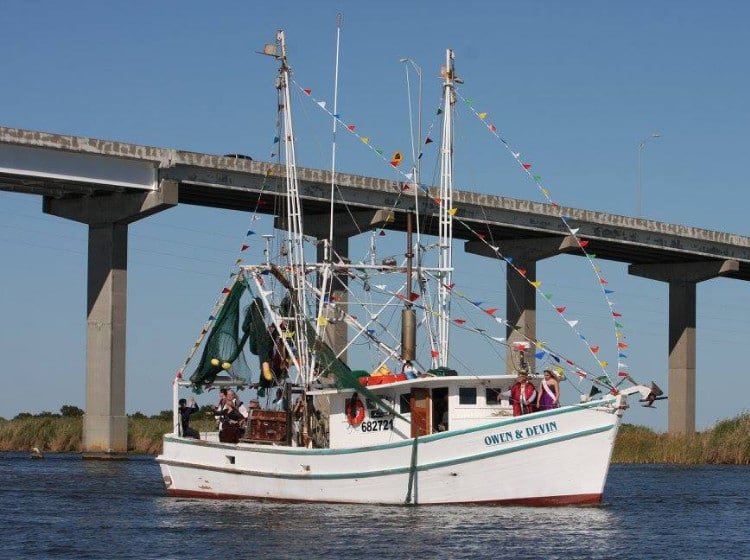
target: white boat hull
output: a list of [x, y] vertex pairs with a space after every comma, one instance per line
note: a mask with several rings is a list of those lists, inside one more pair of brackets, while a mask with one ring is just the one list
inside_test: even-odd
[[163, 452], [158, 458], [169, 495], [212, 498], [240, 498], [308, 502], [392, 504], [444, 504], [477, 503], [547, 505], [596, 504], [601, 500], [622, 409], [617, 398], [485, 423], [471, 428], [434, 434], [424, 437], [368, 447], [341, 449], [311, 449], [253, 444], [231, 444], [188, 439], [169, 434], [165, 436]]

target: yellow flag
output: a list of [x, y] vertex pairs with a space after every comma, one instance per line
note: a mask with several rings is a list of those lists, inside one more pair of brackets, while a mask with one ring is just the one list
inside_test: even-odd
[[478, 114], [479, 118], [483, 120], [487, 117], [487, 113], [486, 112], [482, 112]]
[[448, 213], [453, 216], [456, 215], [458, 209], [454, 207], [448, 210]]
[[537, 280], [538, 281], [534, 281], [530, 282], [535, 288], [539, 288], [542, 284], [542, 282]]
[[400, 151], [396, 151], [393, 155], [390, 162], [393, 167], [397, 167], [401, 162], [403, 158], [403, 156], [401, 152]]
[[361, 141], [366, 144], [370, 143], [369, 142], [369, 137], [361, 137]]
[[608, 363], [607, 361], [600, 361], [601, 368], [602, 367], [607, 367]]
[[322, 316], [318, 318], [318, 325], [320, 326], [324, 326], [328, 324], [328, 320], [326, 317], [322, 317]]

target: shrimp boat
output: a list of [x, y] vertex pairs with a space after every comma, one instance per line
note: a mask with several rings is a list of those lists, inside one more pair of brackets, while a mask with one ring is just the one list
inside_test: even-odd
[[[392, 219], [394, 208], [375, 213], [369, 255], [357, 263], [336, 252], [332, 211], [329, 235], [306, 236], [296, 172], [290, 89], [293, 85], [283, 30], [263, 52], [281, 62], [276, 84], [279, 98], [279, 137], [284, 145], [286, 207], [279, 212], [276, 223], [286, 228], [265, 237], [265, 260], [255, 265], [239, 264], [173, 383], [174, 431], [164, 436], [163, 451], [157, 458], [169, 496], [213, 498], [239, 498], [301, 502], [389, 504], [485, 504], [576, 505], [600, 503], [618, 427], [631, 397], [654, 400], [657, 387], [640, 385], [627, 376], [628, 388], [595, 376], [551, 349], [548, 354], [591, 383], [592, 391], [575, 403], [516, 416], [509, 395], [518, 373], [530, 373], [528, 352], [538, 347], [536, 340], [506, 340], [476, 328], [490, 368], [501, 362], [503, 373], [492, 374], [455, 368], [450, 340], [454, 271], [452, 263], [453, 223], [460, 218], [452, 208], [453, 146], [453, 114], [457, 100], [453, 52], [448, 50], [442, 71], [440, 187], [433, 199], [420, 185], [415, 166], [403, 191], [429, 204], [416, 204], [407, 213], [407, 236], [403, 260], [375, 258], [376, 228]], [[178, 405], [180, 391], [203, 392], [223, 385], [256, 392], [262, 397], [281, 388], [284, 404], [281, 410], [251, 409], [238, 431], [202, 433], [199, 439], [183, 436]], [[420, 209], [429, 208], [420, 218], [439, 220], [439, 238], [428, 248], [419, 236]], [[480, 309], [495, 323], [516, 331], [492, 309]], [[386, 312], [400, 321], [400, 329], [383, 326]], [[496, 356], [498, 345], [504, 350], [515, 372]], [[355, 355], [353, 344], [368, 348], [370, 358]], [[191, 374], [187, 369], [202, 347], [201, 359]], [[436, 266], [426, 266], [430, 251], [436, 252]], [[257, 355], [257, 369], [247, 365]]]

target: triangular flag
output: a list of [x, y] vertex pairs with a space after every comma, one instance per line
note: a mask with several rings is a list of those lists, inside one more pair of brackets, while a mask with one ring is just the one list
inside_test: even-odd
[[612, 311], [612, 316], [615, 317], [621, 317], [622, 315], [621, 313], [613, 312]]
[[454, 319], [454, 322], [459, 325], [464, 325], [462, 324], [466, 323], [466, 320], [460, 319]]
[[618, 376], [621, 377], [625, 378], [629, 377], [629, 374], [627, 372], [623, 371], [618, 371]]
[[571, 320], [569, 321], [566, 322], [572, 327], [575, 327], [578, 323], [580, 321], [576, 320]]
[[324, 326], [328, 324], [329, 322], [327, 318], [322, 316], [320, 317], [319, 317], [317, 322], [319, 326]]
[[458, 209], [454, 207], [454, 208], [449, 209], [448, 212], [451, 216], [455, 216], [458, 210]]
[[241, 247], [240, 251], [244, 251], [248, 249], [249, 247], [249, 245], [245, 244], [244, 243]]
[[356, 126], [354, 125], [347, 125], [347, 129], [352, 132], [354, 132], [356, 130]]
[[591, 346], [590, 349], [592, 353], [598, 353], [600, 349], [600, 347], [598, 346]]
[[606, 294], [610, 294], [614, 293], [614, 290], [613, 290], [606, 288], [604, 290], [605, 295]]
[[361, 137], [361, 141], [366, 144], [370, 143], [369, 142], [369, 137]]
[[618, 353], [618, 357], [621, 358], [628, 358], [626, 357], [628, 356], [623, 353]]
[[321, 108], [325, 109], [326, 107], [326, 102], [324, 101], [318, 101], [317, 103]]
[[312, 91], [311, 89], [303, 89], [304, 93], [308, 95], [308, 96], [311, 95]]
[[495, 125], [494, 124], [490, 124], [489, 126], [489, 130], [494, 133], [495, 133], [497, 129]]
[[250, 236], [255, 234], [255, 232], [251, 230], [248, 230], [247, 234], [246, 235], [246, 236]]
[[602, 285], [607, 285], [608, 283], [608, 281], [606, 279], [602, 278], [600, 278], [599, 283]]
[[390, 163], [393, 167], [397, 167], [401, 162], [403, 158], [403, 156], [401, 152], [400, 151], [396, 151], [393, 155], [391, 159]]
[[528, 270], [520, 268], [516, 270], [521, 276], [526, 277], [527, 271]]
[[215, 316], [211, 315], [210, 315], [208, 319], [208, 321], [213, 321], [217, 318]]
[[566, 308], [567, 307], [556, 307], [556, 311], [561, 314], [565, 312]]
[[607, 367], [608, 363], [607, 361], [600, 361], [599, 363], [601, 367]]
[[624, 369], [630, 366], [622, 362], [618, 362], [618, 368]]
[[570, 231], [572, 235], [576, 235], [580, 229], [581, 228], [573, 228], [575, 229], [571, 229]]
[[546, 351], [542, 351], [544, 350], [535, 353], [535, 358], [538, 359], [542, 359], [546, 355]]
[[620, 328], [624, 328], [623, 325], [616, 321], [615, 322], [615, 327]]
[[275, 136], [273, 140], [274, 145], [275, 144], [279, 142], [280, 138], [277, 136]]
[[535, 281], [531, 281], [530, 284], [536, 288], [539, 288], [542, 284], [542, 282], [537, 280]]
[[505, 341], [505, 338], [501, 337], [490, 337], [491, 339], [501, 343]]
[[243, 262], [243, 259], [242, 258], [238, 258], [237, 260], [236, 258], [235, 264], [237, 265]]
[[625, 349], [629, 347], [629, 345], [628, 344], [623, 342], [619, 342], [617, 345], [619, 349]]
[[580, 239], [579, 244], [581, 247], [585, 247], [589, 245], [589, 241], [587, 240], [581, 240]]
[[231, 290], [228, 288], [224, 288], [221, 293], [223, 294], [227, 294], [230, 293]]
[[479, 118], [483, 120], [487, 117], [487, 113], [486, 112], [482, 112], [478, 114]]
[[551, 300], [553, 294], [551, 293], [542, 293], [543, 297], [548, 300]]
[[[533, 175], [533, 179], [537, 182], [541, 181], [542, 177], [539, 175]], [[545, 189], [543, 189], [543, 193], [544, 191], [546, 195], [549, 192]], [[548, 192], [545, 192], [546, 191]]]
[[491, 316], [499, 309], [497, 308], [488, 308], [484, 310], [485, 313]]
[[432, 143], [433, 143], [433, 140], [429, 137], [427, 137], [425, 141], [425, 145]]
[[530, 170], [532, 166], [532, 164], [528, 163], [523, 163], [522, 165], [525, 170]]
[[435, 350], [432, 350], [431, 353], [431, 357], [435, 358], [439, 356], [439, 352]]

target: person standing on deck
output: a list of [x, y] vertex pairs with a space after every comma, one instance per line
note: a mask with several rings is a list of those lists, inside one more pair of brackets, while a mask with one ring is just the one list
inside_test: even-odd
[[558, 379], [550, 369], [545, 369], [543, 378], [540, 385], [539, 398], [539, 410], [551, 410], [560, 406], [559, 400], [560, 394], [560, 389]]
[[528, 381], [528, 373], [524, 372], [520, 372], [515, 383], [511, 389], [511, 402], [513, 406], [513, 412], [514, 416], [518, 416], [536, 411], [536, 406], [537, 392], [533, 384]]

